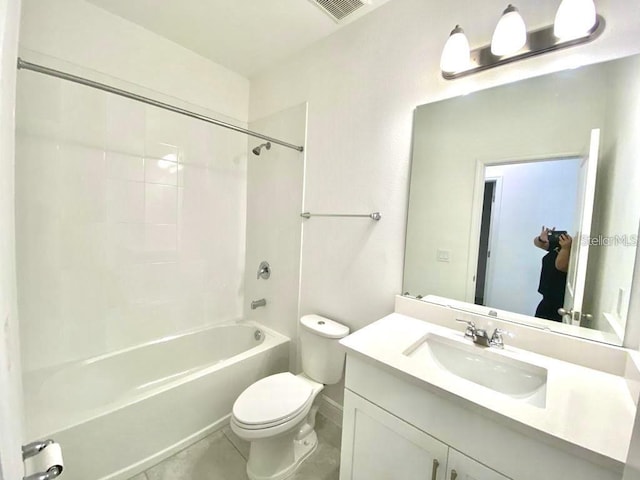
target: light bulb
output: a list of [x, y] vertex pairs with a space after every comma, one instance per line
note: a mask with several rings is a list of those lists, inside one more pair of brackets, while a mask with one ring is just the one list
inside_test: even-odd
[[470, 65], [470, 49], [468, 40], [461, 27], [458, 24], [451, 32], [449, 37], [443, 49], [440, 64], [442, 72], [451, 73], [467, 69]]
[[491, 53], [497, 56], [503, 56], [512, 54], [518, 51], [525, 45], [527, 37], [526, 28], [524, 21], [516, 8], [512, 5], [508, 5], [495, 28], [492, 39], [491, 46]]
[[590, 33], [597, 21], [595, 6], [593, 0], [563, 0], [560, 5], [556, 14], [554, 26], [554, 35], [561, 40], [569, 40], [579, 38], [585, 36]]

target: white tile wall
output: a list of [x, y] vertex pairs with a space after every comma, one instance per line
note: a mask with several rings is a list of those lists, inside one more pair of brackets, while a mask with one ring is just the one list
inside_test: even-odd
[[135, 155], [131, 155], [120, 153], [113, 151], [107, 151], [106, 156], [107, 173], [108, 178], [136, 182], [144, 182], [145, 176], [145, 165], [143, 156]]
[[[245, 242], [246, 168], [247, 140], [243, 135], [105, 93], [27, 72], [19, 76], [17, 111], [16, 205], [19, 306], [21, 310], [24, 371], [100, 354], [206, 324], [237, 318], [242, 315]], [[36, 353], [44, 349], [51, 353], [46, 357]]]
[[106, 95], [99, 91], [69, 82], [60, 82], [61, 110], [58, 120], [59, 128], [59, 139], [74, 142], [94, 148], [104, 146], [106, 129]]
[[[245, 306], [245, 315], [291, 337], [290, 368], [297, 372], [296, 354], [298, 331], [298, 314], [301, 238], [304, 222], [300, 215], [303, 210], [303, 191], [305, 164], [305, 154], [276, 145], [269, 150], [263, 149], [260, 156], [250, 155], [248, 162], [248, 187], [251, 194], [248, 199], [247, 210], [247, 264], [245, 280], [246, 301]], [[251, 128], [277, 138], [281, 138], [298, 145], [305, 145], [307, 104], [300, 104], [251, 123]], [[264, 259], [270, 263], [272, 271], [271, 277], [267, 280], [255, 278], [259, 265]], [[250, 300], [267, 299], [266, 307], [250, 310]], [[251, 149], [262, 142], [257, 139], [251, 139], [249, 145]]]
[[115, 224], [122, 223], [143, 223], [145, 216], [145, 184], [142, 182], [134, 182], [108, 179], [106, 187], [106, 199], [109, 223]]
[[155, 184], [151, 183], [144, 183], [145, 224], [177, 224], [177, 219], [178, 190], [176, 186]]
[[124, 98], [112, 95], [107, 97], [106, 108], [106, 135], [105, 139], [107, 149], [112, 152], [126, 152], [135, 156], [143, 156], [145, 152], [145, 121], [146, 109], [144, 105]]

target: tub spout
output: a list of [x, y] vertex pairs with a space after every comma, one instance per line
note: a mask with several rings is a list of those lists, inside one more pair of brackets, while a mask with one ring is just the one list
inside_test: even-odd
[[258, 308], [259, 307], [263, 307], [267, 305], [266, 299], [262, 298], [264, 299], [255, 300], [251, 302], [251, 309], [254, 310]]

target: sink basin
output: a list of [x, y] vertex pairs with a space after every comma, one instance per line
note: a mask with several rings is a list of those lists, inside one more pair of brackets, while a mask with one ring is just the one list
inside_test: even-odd
[[502, 355], [490, 349], [429, 333], [405, 351], [404, 355], [425, 363], [429, 362], [459, 377], [497, 392], [544, 409], [546, 402], [547, 369]]

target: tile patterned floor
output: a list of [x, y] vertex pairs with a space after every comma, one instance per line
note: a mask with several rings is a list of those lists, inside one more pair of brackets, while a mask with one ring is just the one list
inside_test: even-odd
[[[247, 480], [246, 469], [246, 461], [250, 445], [236, 436], [228, 426], [143, 472], [130, 480]], [[318, 414], [316, 426], [319, 442], [316, 451], [307, 459], [290, 479], [295, 480], [338, 480], [339, 474], [341, 429]]]

